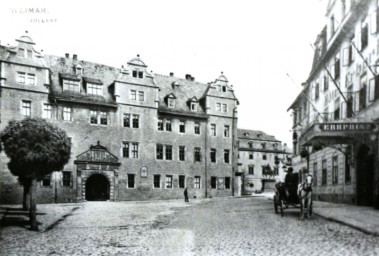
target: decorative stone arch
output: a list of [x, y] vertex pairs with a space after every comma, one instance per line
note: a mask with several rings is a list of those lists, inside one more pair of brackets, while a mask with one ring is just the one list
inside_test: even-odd
[[86, 200], [86, 184], [88, 179], [92, 176], [98, 174], [103, 175], [107, 180], [109, 184], [109, 200], [114, 201], [118, 199], [118, 193], [117, 195], [118, 187], [118, 169], [120, 165], [120, 162], [118, 162], [118, 158], [110, 152], [103, 145], [102, 147], [98, 141], [98, 145], [91, 145], [90, 149], [78, 155], [76, 160], [74, 162], [77, 166], [77, 200], [78, 202]]

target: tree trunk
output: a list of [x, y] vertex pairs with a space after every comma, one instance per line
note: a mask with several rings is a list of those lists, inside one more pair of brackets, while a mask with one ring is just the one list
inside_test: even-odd
[[29, 210], [30, 208], [30, 199], [29, 195], [30, 196], [29, 192], [31, 184], [31, 181], [27, 180], [29, 181], [25, 181], [23, 187], [23, 210]]
[[35, 178], [31, 180], [30, 191], [29, 189], [30, 203], [29, 217], [30, 219], [30, 229], [36, 231], [38, 231], [38, 224], [36, 218], [36, 195], [37, 181]]

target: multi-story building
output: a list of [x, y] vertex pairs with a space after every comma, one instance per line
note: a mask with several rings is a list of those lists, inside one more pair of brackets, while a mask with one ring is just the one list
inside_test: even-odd
[[327, 9], [326, 16], [328, 23], [317, 37], [314, 45], [315, 51], [312, 68], [308, 78], [304, 84], [302, 91], [290, 107], [293, 111], [293, 132], [294, 152], [297, 156], [294, 160], [295, 170], [312, 174], [314, 178], [313, 192], [316, 199], [379, 207], [378, 131], [379, 109], [379, 81], [378, 77], [379, 49], [379, 18], [378, 1], [366, 0], [357, 1], [349, 0], [335, 0], [329, 2]]
[[261, 131], [241, 129], [238, 129], [238, 175], [236, 179], [240, 178], [241, 190], [237, 193], [246, 194], [250, 194], [258, 192], [273, 190], [275, 182], [284, 180], [286, 168], [291, 165], [291, 153], [287, 146], [273, 136], [265, 133]]
[[[75, 54], [71, 58], [68, 53], [63, 57], [45, 55], [35, 50], [35, 43], [26, 35], [17, 40], [18, 45], [14, 47], [0, 46], [0, 79], [1, 83], [0, 110], [0, 131], [4, 128], [10, 120], [19, 120], [23, 118], [36, 117], [44, 118], [65, 130], [72, 141], [71, 159], [62, 172], [55, 172], [42, 180], [38, 192], [38, 202], [76, 202], [84, 200], [140, 200], [178, 198], [183, 197], [183, 190], [187, 186], [190, 196], [203, 197], [228, 196], [233, 194], [234, 178], [237, 167], [236, 127], [237, 123], [237, 100], [227, 78], [222, 74], [213, 82], [207, 84], [196, 82], [194, 77], [188, 75], [183, 79], [175, 77], [172, 72], [167, 76], [148, 72], [146, 64], [138, 55], [121, 68], [117, 68], [82, 60]], [[0, 155], [0, 185], [1, 203], [16, 203], [22, 200], [22, 188], [6, 167], [8, 160], [3, 151]], [[216, 187], [212, 185], [216, 178]]]

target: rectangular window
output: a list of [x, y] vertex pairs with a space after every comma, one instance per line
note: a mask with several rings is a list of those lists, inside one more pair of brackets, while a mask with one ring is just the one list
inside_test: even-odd
[[217, 152], [215, 148], [211, 148], [210, 153], [210, 158], [211, 162], [215, 163], [216, 161], [216, 152]]
[[173, 98], [168, 98], [168, 107], [170, 108], [174, 108], [175, 106], [175, 102]]
[[130, 114], [125, 114], [124, 112], [123, 117], [123, 126], [126, 127], [130, 127]]
[[221, 103], [216, 103], [216, 111], [222, 112], [221, 111]]
[[129, 174], [127, 175], [128, 179], [128, 188], [135, 188], [135, 174]]
[[156, 158], [159, 160], [163, 160], [163, 145], [159, 144], [157, 144], [156, 149]]
[[27, 78], [26, 83], [28, 85], [35, 85], [35, 74], [27, 74]]
[[254, 166], [250, 165], [249, 167], [248, 165], [248, 173], [254, 175]]
[[172, 146], [170, 145], [166, 145], [165, 148], [165, 154], [166, 160], [172, 160]]
[[49, 103], [44, 103], [43, 106], [43, 118], [50, 119], [52, 118], [52, 105], [48, 104]]
[[359, 91], [359, 108], [360, 110], [366, 107], [367, 90], [366, 77], [363, 77], [361, 81], [361, 87]]
[[31, 101], [23, 100], [22, 103], [22, 109], [21, 111], [23, 116], [26, 117], [31, 117]]
[[200, 189], [200, 176], [195, 176], [194, 179], [194, 189]]
[[361, 51], [365, 49], [367, 47], [368, 43], [368, 23], [365, 19], [363, 22], [362, 20], [361, 29], [361, 45], [360, 49]]
[[225, 182], [223, 177], [218, 177], [217, 180], [217, 187], [219, 190], [223, 190], [225, 188], [224, 183]]
[[166, 131], [172, 131], [171, 120], [165, 120]]
[[211, 187], [212, 189], [216, 189], [216, 185], [217, 177], [211, 177]]
[[136, 97], [137, 93], [136, 90], [130, 90], [130, 99], [132, 100], [136, 100], [136, 99], [137, 95]]
[[338, 184], [338, 156], [334, 156], [332, 159], [332, 180], [333, 184]]
[[133, 142], [132, 145], [132, 158], [138, 158], [138, 148], [139, 144], [135, 142]]
[[185, 161], [185, 146], [179, 146], [179, 161]]
[[229, 163], [229, 157], [230, 159], [229, 155], [230, 151], [227, 149], [225, 149], [224, 152], [224, 161], [225, 163]]
[[98, 122], [97, 115], [97, 111], [95, 111], [91, 110], [90, 113], [90, 123], [93, 124], [97, 124]]
[[230, 126], [226, 125], [224, 127], [224, 137], [229, 137], [229, 127]]
[[196, 122], [195, 121], [194, 128], [194, 133], [196, 134], [200, 134], [200, 123]]
[[154, 175], [154, 188], [160, 188], [160, 175]]
[[71, 121], [72, 119], [72, 109], [69, 107], [63, 107], [63, 120], [66, 121]]
[[334, 120], [336, 120], [340, 119], [340, 100], [339, 98], [335, 100], [334, 105], [335, 105], [334, 108], [335, 109], [334, 112]]
[[139, 115], [133, 114], [132, 117], [132, 122], [133, 128], [139, 128]]
[[216, 124], [211, 124], [211, 134], [212, 136], [216, 136]]
[[338, 54], [335, 58], [334, 71], [334, 78], [335, 80], [339, 79], [340, 75], [340, 58]]
[[23, 57], [25, 57], [25, 49], [21, 48], [19, 48], [18, 51], [18, 56]]
[[139, 101], [144, 101], [144, 92], [143, 91], [139, 91], [138, 93]]
[[348, 154], [345, 158], [345, 183], [347, 184], [351, 183], [351, 166], [349, 158], [349, 156]]
[[227, 111], [227, 104], [222, 104], [222, 109], [225, 114]]
[[185, 188], [185, 175], [179, 175], [179, 188]]
[[225, 177], [225, 189], [231, 189], [231, 178], [229, 177]]
[[327, 162], [328, 161], [324, 160], [322, 162], [322, 185], [326, 185], [327, 183]]
[[143, 71], [138, 71], [138, 78], [142, 79], [143, 77]]
[[103, 94], [103, 85], [99, 84], [97, 84], [87, 83], [87, 94], [96, 95], [102, 96]]
[[191, 102], [191, 111], [197, 111], [197, 109], [198, 103], [196, 102]]
[[196, 162], [200, 162], [201, 160], [201, 148], [197, 147], [195, 147], [194, 150], [194, 161]]
[[184, 121], [180, 121], [179, 128], [179, 132], [181, 133], [185, 133], [185, 122]]
[[249, 159], [253, 159], [253, 154], [249, 154]]
[[17, 72], [16, 81], [18, 84], [25, 84], [26, 82], [26, 73], [22, 72]]
[[319, 98], [319, 89], [320, 91], [319, 87], [319, 83], [316, 83], [315, 88], [315, 100], [318, 100]]
[[173, 176], [171, 175], [166, 175], [166, 188], [173, 188], [172, 184], [172, 180]]
[[63, 171], [62, 184], [65, 187], [70, 187], [72, 186], [71, 182], [72, 178], [70, 177], [72, 177], [71, 172], [65, 171]]
[[107, 113], [105, 112], [100, 112], [100, 124], [102, 125], [106, 125], [108, 124], [108, 120]]
[[32, 58], [33, 56], [33, 52], [31, 50], [27, 50], [27, 56], [28, 58]]
[[69, 80], [63, 80], [63, 91], [68, 91], [75, 92], [79, 93], [80, 91], [79, 81]]
[[122, 151], [123, 149], [123, 156], [124, 158], [128, 158], [130, 157], [129, 152], [129, 142], [123, 142], [123, 146], [124, 144]]
[[133, 70], [132, 72], [132, 76], [136, 78], [137, 78], [137, 70]]
[[42, 180], [42, 186], [47, 187], [51, 186], [51, 174], [48, 174], [44, 176]]
[[314, 185], [317, 186], [317, 162], [314, 162], [313, 167], [313, 175]]
[[159, 131], [163, 131], [164, 130], [163, 125], [163, 119], [159, 118], [158, 121], [158, 129]]

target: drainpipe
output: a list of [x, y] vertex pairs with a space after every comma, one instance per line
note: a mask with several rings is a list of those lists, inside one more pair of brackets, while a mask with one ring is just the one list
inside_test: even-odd
[[[235, 113], [237, 109], [237, 107], [235, 107], [233, 108], [232, 125], [232, 179], [231, 183], [232, 187], [232, 196], [236, 195], [235, 194], [234, 181], [235, 183], [235, 171], [236, 173], [235, 162], [236, 159], [235, 154], [235, 135], [236, 137], [235, 133], [237, 129], [236, 124], [235, 125], [236, 121]], [[243, 186], [242, 183], [241, 185]]]
[[205, 166], [205, 196], [206, 199], [208, 196], [208, 190], [207, 185], [208, 187], [207, 183], [208, 185], [207, 178], [207, 152], [208, 154], [207, 149], [208, 132], [208, 122], [206, 122], [205, 133], [205, 148], [204, 152], [205, 156], [204, 158]]

